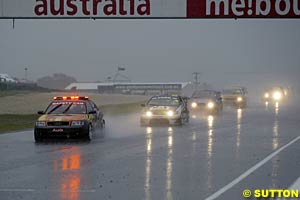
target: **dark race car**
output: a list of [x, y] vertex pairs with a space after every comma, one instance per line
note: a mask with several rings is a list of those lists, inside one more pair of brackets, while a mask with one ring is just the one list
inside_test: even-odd
[[280, 102], [286, 98], [288, 94], [288, 89], [281, 86], [275, 86], [270, 89], [265, 91], [265, 92], [263, 96], [263, 100], [266, 102]]
[[34, 137], [36, 142], [38, 142], [45, 138], [50, 137], [80, 137], [90, 141], [94, 132], [95, 128], [104, 126], [105, 122], [103, 118], [103, 114], [98, 108], [94, 102], [85, 97], [71, 96], [73, 97], [54, 97], [53, 101], [49, 105], [45, 111], [40, 111], [37, 113], [43, 115], [35, 122], [34, 133]]
[[231, 87], [223, 90], [222, 95], [222, 100], [224, 105], [235, 106], [233, 107], [241, 108], [245, 108], [247, 105], [247, 90], [245, 87], [235, 86], [236, 87]]
[[187, 107], [187, 99], [183, 97], [176, 95], [160, 95], [156, 96], [152, 96], [147, 103], [142, 105], [144, 108], [141, 115], [140, 122], [141, 126], [162, 124], [175, 125], [181, 125], [184, 123], [189, 121], [189, 111]]
[[196, 90], [198, 91], [194, 91], [189, 101], [189, 110], [194, 113], [197, 112], [203, 112], [209, 114], [216, 114], [222, 111], [223, 107], [222, 99], [221, 96], [220, 92], [219, 92], [212, 90]]

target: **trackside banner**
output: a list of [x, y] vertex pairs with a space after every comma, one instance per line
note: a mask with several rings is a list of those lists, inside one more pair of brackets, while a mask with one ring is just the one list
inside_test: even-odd
[[300, 18], [300, 0], [0, 0], [0, 18]]

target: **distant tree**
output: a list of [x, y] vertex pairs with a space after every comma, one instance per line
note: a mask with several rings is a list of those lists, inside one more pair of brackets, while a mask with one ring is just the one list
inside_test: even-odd
[[73, 77], [68, 76], [62, 73], [56, 73], [52, 75], [54, 76], [46, 76], [38, 79], [37, 82], [38, 86], [45, 87], [43, 88], [56, 89], [65, 89], [68, 85], [72, 83], [77, 82], [77, 80]]

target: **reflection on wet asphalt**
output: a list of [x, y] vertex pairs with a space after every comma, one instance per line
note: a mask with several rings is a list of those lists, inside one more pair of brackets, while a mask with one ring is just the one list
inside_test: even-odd
[[151, 161], [152, 143], [152, 129], [151, 127], [147, 127], [146, 130], [146, 153], [145, 170], [145, 199], [147, 200], [151, 199], [151, 184], [150, 180], [151, 174]]
[[80, 181], [80, 175], [78, 172], [80, 168], [81, 157], [80, 150], [81, 149], [75, 148], [74, 149], [70, 155], [63, 155], [61, 159], [53, 161], [53, 165], [54, 173], [62, 173], [62, 175], [59, 182], [60, 188], [61, 198], [59, 199], [66, 199], [75, 200], [79, 199]]
[[[119, 116], [107, 116], [105, 129], [97, 131], [95, 138], [90, 144], [78, 141], [51, 141], [34, 145], [32, 131], [28, 131], [0, 135], [0, 155], [1, 159], [0, 168], [0, 199], [56, 199], [60, 200], [97, 199], [191, 199], [204, 199], [243, 173], [258, 162], [299, 135], [299, 107], [261, 103], [262, 104], [243, 109], [226, 108], [223, 113], [217, 116], [197, 115], [192, 116], [189, 124], [179, 127], [139, 127], [139, 113]], [[222, 195], [219, 199], [239, 199], [243, 188], [281, 188], [290, 186], [293, 181], [299, 177], [299, 148], [291, 148], [275, 156], [267, 163], [240, 183]]]

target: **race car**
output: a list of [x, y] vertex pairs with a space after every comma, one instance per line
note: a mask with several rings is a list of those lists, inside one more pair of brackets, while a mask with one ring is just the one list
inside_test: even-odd
[[173, 125], [181, 125], [184, 123], [189, 121], [189, 111], [187, 105], [187, 99], [186, 97], [182, 97], [178, 95], [156, 95], [158, 96], [154, 96], [148, 100], [146, 104], [141, 105], [145, 108], [142, 110], [142, 114], [140, 118], [140, 126], [155, 125], [160, 125], [164, 124]]
[[287, 98], [288, 93], [288, 89], [285, 88], [281, 86], [276, 86], [268, 90], [266, 90], [263, 96], [263, 100], [266, 102], [278, 102], [282, 101], [286, 96]]
[[238, 108], [245, 108], [247, 105], [247, 90], [245, 87], [235, 86], [236, 87], [232, 87], [224, 89], [221, 96], [224, 105], [229, 105], [234, 106]]
[[47, 137], [80, 137], [86, 140], [90, 141], [92, 138], [94, 130], [99, 127], [103, 127], [105, 123], [103, 116], [103, 114], [99, 109], [94, 102], [89, 99], [89, 97], [72, 96], [68, 97], [64, 96], [62, 97], [54, 97], [52, 102], [49, 105], [45, 111], [40, 111], [37, 113], [41, 115], [38, 119], [35, 124], [34, 131], [34, 138], [36, 142], [40, 142]]
[[204, 112], [210, 114], [216, 114], [223, 110], [223, 105], [221, 96], [220, 92], [219, 92], [212, 90], [195, 90], [189, 100], [189, 110], [192, 112]]

